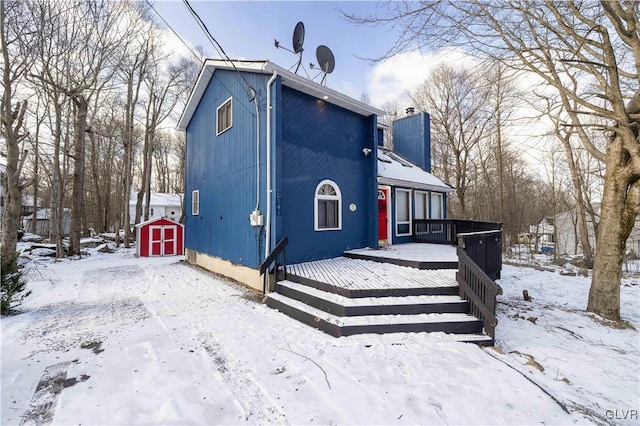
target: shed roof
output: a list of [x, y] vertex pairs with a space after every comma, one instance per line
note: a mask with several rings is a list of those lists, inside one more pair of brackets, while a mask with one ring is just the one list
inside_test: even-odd
[[264, 74], [272, 74], [276, 72], [281, 77], [283, 85], [297, 90], [325, 101], [344, 108], [364, 116], [377, 115], [385, 115], [384, 111], [361, 102], [304, 77], [300, 76], [281, 67], [269, 61], [257, 61], [239, 60], [227, 61], [219, 59], [206, 59], [177, 126], [179, 130], [185, 131], [208, 84], [216, 69], [234, 70]]
[[378, 147], [378, 183], [417, 189], [437, 191], [450, 193], [455, 191], [455, 189], [437, 177], [423, 169], [404, 157], [394, 152], [384, 148]]

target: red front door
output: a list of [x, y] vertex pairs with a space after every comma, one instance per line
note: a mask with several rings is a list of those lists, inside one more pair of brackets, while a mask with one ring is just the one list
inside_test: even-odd
[[379, 240], [387, 240], [388, 236], [387, 231], [387, 209], [388, 189], [378, 189], [378, 216]]

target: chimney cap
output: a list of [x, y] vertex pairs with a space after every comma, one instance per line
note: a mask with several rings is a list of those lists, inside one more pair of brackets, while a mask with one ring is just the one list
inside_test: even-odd
[[406, 114], [409, 115], [413, 115], [415, 111], [415, 108], [413, 107], [407, 107], [406, 110]]

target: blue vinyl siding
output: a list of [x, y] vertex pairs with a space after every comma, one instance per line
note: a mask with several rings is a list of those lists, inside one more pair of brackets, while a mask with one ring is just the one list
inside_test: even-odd
[[[375, 147], [377, 142], [376, 116], [364, 117], [287, 87], [281, 87], [281, 137], [278, 142], [278, 153], [277, 206], [279, 218], [277, 230], [278, 238], [288, 235], [287, 262], [295, 263], [338, 256], [345, 250], [377, 245], [377, 186], [376, 182], [377, 164]], [[342, 196], [341, 208], [342, 216], [342, 230], [314, 231], [314, 192], [318, 183], [325, 179], [331, 180], [339, 186]], [[367, 156], [362, 152], [365, 147], [374, 150]], [[356, 211], [352, 212], [348, 207], [352, 204], [356, 204]]]
[[[263, 255], [263, 237], [261, 228], [251, 226], [247, 216], [255, 208], [256, 196], [256, 113], [254, 104], [250, 101], [244, 80], [235, 72], [217, 69], [214, 74], [187, 128], [186, 177], [185, 205], [187, 209], [185, 227], [185, 247], [239, 264], [257, 268]], [[265, 135], [266, 83], [269, 76], [244, 72], [245, 79], [257, 90], [260, 109], [261, 134]], [[233, 121], [230, 129], [216, 137], [216, 109], [231, 96], [233, 97]], [[200, 191], [200, 215], [195, 217], [191, 213], [191, 192], [196, 189]], [[265, 166], [262, 160], [260, 211], [265, 215]], [[261, 159], [265, 158], [266, 137], [261, 138]]]
[[430, 119], [427, 113], [421, 112], [395, 121], [393, 125], [393, 145], [395, 151], [421, 167], [427, 172], [431, 172], [430, 133]]

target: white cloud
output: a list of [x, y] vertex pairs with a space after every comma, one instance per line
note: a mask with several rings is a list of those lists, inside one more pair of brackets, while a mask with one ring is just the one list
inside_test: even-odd
[[370, 95], [372, 104], [379, 107], [386, 103], [400, 99], [405, 93], [414, 89], [425, 80], [433, 68], [443, 62], [460, 64], [465, 67], [473, 64], [474, 59], [468, 55], [460, 51], [452, 49], [444, 49], [437, 52], [427, 54], [415, 51], [398, 54], [374, 66], [372, 71], [367, 74], [367, 91]]

